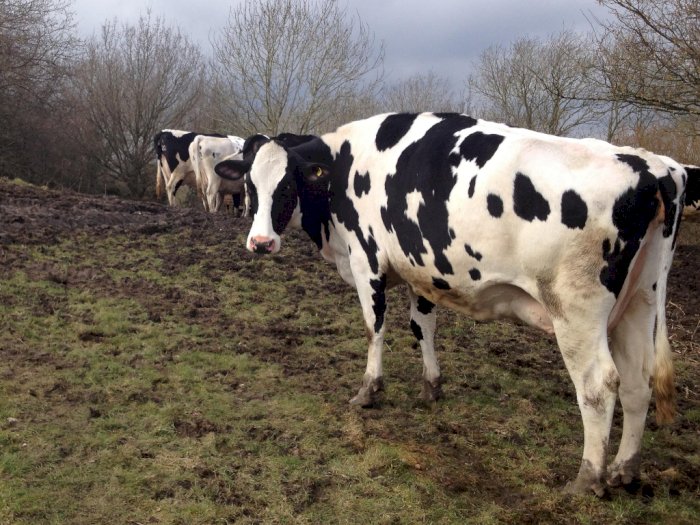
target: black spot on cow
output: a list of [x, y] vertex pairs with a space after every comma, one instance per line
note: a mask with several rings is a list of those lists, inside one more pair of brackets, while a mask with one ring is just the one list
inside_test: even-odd
[[466, 244], [465, 245], [465, 249], [468, 254], [469, 255], [478, 261], [482, 260], [482, 254], [473, 250], [470, 245]]
[[382, 275], [379, 279], [373, 279], [369, 281], [373, 291], [372, 298], [372, 306], [375, 317], [375, 322], [374, 329], [375, 333], [379, 332], [383, 326], [386, 307], [386, 299], [385, 295], [386, 285], [386, 275]]
[[588, 210], [586, 204], [578, 193], [572, 190], [567, 190], [562, 194], [561, 205], [561, 211], [562, 223], [569, 228], [574, 229], [576, 228], [583, 229], [586, 223], [588, 215]]
[[456, 237], [456, 233], [454, 229], [450, 227], [449, 232], [450, 237], [453, 241]]
[[246, 190], [248, 194], [249, 199], [250, 211], [251, 216], [255, 216], [257, 212], [258, 208], [258, 201], [257, 188], [253, 183], [248, 172], [245, 177]]
[[601, 282], [612, 292], [617, 296], [622, 287], [627, 274], [628, 267], [623, 265], [624, 259], [622, 255], [621, 245], [619, 239], [615, 241], [614, 249], [609, 239], [605, 239], [602, 244], [602, 250], [603, 258], [609, 263], [601, 271], [600, 278]]
[[663, 235], [665, 237], [669, 237], [672, 233], [678, 211], [678, 207], [674, 201], [677, 196], [677, 190], [675, 182], [670, 172], [667, 175], [659, 179], [660, 193], [664, 205], [665, 211]]
[[494, 194], [489, 194], [487, 197], [487, 208], [489, 212], [493, 217], [498, 218], [503, 214], [504, 207], [503, 202], [501, 198]]
[[273, 193], [271, 214], [273, 230], [280, 235], [286, 228], [290, 221], [297, 204], [297, 186], [293, 174], [288, 171], [285, 176], [275, 189]]
[[480, 169], [489, 161], [496, 152], [500, 145], [504, 141], [504, 136], [495, 134], [486, 134], [479, 131], [466, 136], [460, 145], [460, 153], [464, 159], [474, 161]]
[[357, 171], [354, 178], [354, 188], [355, 194], [359, 199], [364, 194], [369, 194], [371, 187], [370, 177], [368, 172], [364, 175], [360, 175]]
[[244, 160], [252, 162], [258, 151], [260, 147], [271, 140], [268, 136], [261, 134], [257, 134], [247, 138], [244, 143], [243, 147], [241, 151]]
[[276, 142], [286, 148], [295, 148], [300, 145], [314, 140], [319, 138], [315, 135], [303, 134], [298, 134], [283, 132], [273, 138]]
[[472, 280], [476, 281], [481, 279], [481, 274], [479, 270], [475, 268], [474, 268], [470, 270], [469, 269], [469, 274]]
[[336, 215], [338, 219], [349, 231], [354, 232], [360, 244], [367, 256], [370, 267], [373, 273], [378, 273], [378, 260], [377, 256], [378, 248], [371, 230], [366, 237], [359, 224], [359, 215], [347, 193], [349, 182], [349, 174], [354, 160], [349, 141], [344, 141], [333, 163], [333, 175], [330, 186], [330, 193], [334, 196], [330, 202], [330, 211]]
[[471, 198], [473, 197], [475, 189], [475, 185], [477, 177], [478, 176], [473, 176], [470, 181], [468, 191], [468, 197]]
[[433, 277], [432, 282], [433, 280], [433, 286], [438, 289], [443, 290], [450, 290], [451, 288], [449, 284], [445, 279]]
[[469, 125], [464, 127], [471, 127], [477, 124], [476, 119], [462, 114], [451, 112], [434, 112], [433, 114], [437, 117], [441, 119], [449, 119], [453, 118], [458, 117], [464, 121], [465, 123], [469, 122]]
[[652, 290], [655, 291], [656, 291], [657, 287], [657, 283], [655, 282], [652, 286]]
[[427, 315], [431, 313], [435, 305], [430, 301], [419, 295], [417, 302], [417, 309], [421, 314]]
[[530, 178], [521, 173], [517, 173], [515, 177], [513, 194], [514, 210], [517, 216], [527, 221], [532, 222], [535, 218], [542, 221], [546, 220], [550, 212], [550, 207], [547, 201], [535, 188]]
[[642, 158], [636, 155], [628, 154], [617, 154], [616, 156], [620, 161], [625, 163], [629, 165], [634, 171], [640, 174], [646, 172], [648, 172], [649, 168], [648, 163]]
[[189, 147], [196, 136], [201, 135], [222, 138], [226, 135], [216, 134], [207, 134], [196, 132], [188, 132], [178, 136], [169, 131], [164, 130], [155, 134], [154, 139], [154, 148], [159, 161], [165, 159], [171, 172], [175, 170], [180, 162], [185, 162], [189, 160]]
[[387, 116], [380, 126], [375, 139], [375, 145], [379, 151], [383, 151], [395, 146], [410, 129], [417, 116], [415, 113], [400, 113]]
[[180, 161], [185, 161], [189, 160], [189, 146], [198, 133], [192, 132], [186, 133], [180, 136], [175, 136], [172, 132], [165, 131], [157, 133], [154, 139], [156, 153], [160, 161], [164, 157], [171, 172], [175, 170]]
[[[401, 247], [407, 257], [412, 257], [416, 264], [424, 266], [423, 255], [427, 253], [425, 241], [431, 246], [435, 259], [435, 266], [441, 274], [452, 274], [454, 269], [444, 253], [452, 241], [449, 230], [447, 204], [456, 181], [450, 159], [451, 152], [455, 148], [458, 138], [454, 135], [459, 131], [474, 124], [474, 119], [463, 115], [448, 114], [428, 130], [423, 137], [407, 147], [401, 154], [397, 162], [396, 173], [387, 177], [385, 187], [387, 195], [387, 205], [381, 209], [382, 219], [388, 231], [395, 233]], [[415, 191], [420, 192], [423, 202], [417, 213], [418, 224], [406, 216], [407, 204], [406, 195]]]
[[422, 341], [423, 339], [423, 335], [421, 327], [412, 319], [411, 319], [410, 323], [410, 327], [414, 335], [418, 341]]
[[312, 183], [304, 178], [301, 167], [306, 162], [318, 162], [328, 166], [332, 166], [333, 158], [328, 146], [317, 138], [288, 150], [288, 161], [287, 172], [294, 174], [298, 190], [302, 228], [321, 250], [324, 234], [327, 241], [330, 234], [329, 225], [330, 221], [329, 190], [327, 181]]
[[613, 206], [612, 217], [612, 222], [618, 230], [618, 237], [613, 248], [610, 241], [606, 239], [602, 246], [602, 255], [607, 264], [601, 271], [600, 276], [601, 283], [611, 292], [618, 296], [626, 279], [630, 264], [638, 250], [649, 225], [656, 215], [659, 203], [655, 195], [660, 188], [658, 181], [650, 172], [647, 162], [639, 156], [624, 154], [617, 154], [618, 160], [630, 166], [639, 176], [636, 186], [627, 190], [617, 198]]

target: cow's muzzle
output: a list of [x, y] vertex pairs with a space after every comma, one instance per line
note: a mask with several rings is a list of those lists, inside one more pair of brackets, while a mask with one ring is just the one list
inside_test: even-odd
[[266, 237], [258, 237], [256, 238], [251, 238], [250, 243], [250, 247], [251, 251], [261, 254], [268, 254], [273, 252], [275, 246], [275, 242], [274, 239], [270, 239]]

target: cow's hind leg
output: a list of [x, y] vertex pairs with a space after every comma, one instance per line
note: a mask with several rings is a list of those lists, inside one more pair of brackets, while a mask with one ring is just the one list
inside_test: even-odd
[[597, 496], [605, 495], [605, 467], [610, 429], [619, 381], [619, 377], [608, 347], [606, 320], [601, 319], [597, 322], [584, 322], [579, 318], [576, 326], [561, 320], [555, 321], [555, 332], [562, 355], [575, 387], [577, 399], [582, 417], [584, 432], [584, 444], [582, 462], [576, 479], [566, 487], [568, 492], [586, 493], [592, 490]]
[[441, 375], [434, 348], [434, 339], [436, 323], [435, 305], [426, 299], [417, 295], [409, 287], [409, 294], [411, 305], [411, 317], [410, 326], [420, 346], [423, 359], [423, 384], [421, 394], [421, 398], [426, 401], [435, 401], [442, 397], [441, 380]]
[[363, 379], [363, 383], [356, 396], [351, 399], [350, 403], [366, 407], [374, 406], [378, 400], [379, 392], [383, 390], [382, 369], [382, 356], [385, 326], [386, 295], [386, 275], [382, 275], [372, 278], [362, 278], [354, 277], [363, 312], [366, 328], [368, 343], [368, 356], [366, 369]]
[[655, 299], [651, 292], [639, 291], [632, 299], [618, 325], [611, 334], [611, 343], [612, 355], [620, 375], [619, 395], [623, 410], [623, 431], [619, 449], [615, 459], [608, 470], [608, 484], [615, 486], [625, 485], [632, 488], [638, 485], [640, 474], [641, 443], [651, 394], [650, 379], [654, 356], [654, 342], [653, 337], [655, 317]]

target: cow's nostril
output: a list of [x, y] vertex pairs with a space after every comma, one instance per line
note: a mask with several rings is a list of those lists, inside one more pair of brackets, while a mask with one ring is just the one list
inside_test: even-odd
[[259, 253], [263, 254], [272, 252], [274, 245], [274, 240], [262, 241], [257, 241], [253, 240], [252, 242], [255, 253]]

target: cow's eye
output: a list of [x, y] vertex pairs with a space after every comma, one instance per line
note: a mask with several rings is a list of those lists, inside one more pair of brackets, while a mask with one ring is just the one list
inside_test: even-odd
[[313, 173], [315, 177], [321, 177], [323, 173], [323, 171], [321, 167], [317, 166], [313, 168]]

